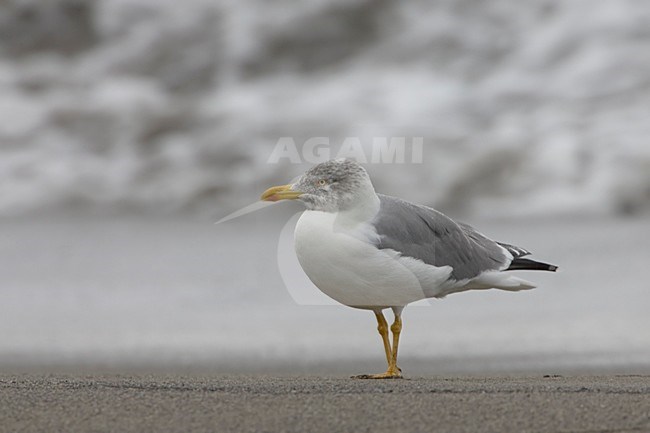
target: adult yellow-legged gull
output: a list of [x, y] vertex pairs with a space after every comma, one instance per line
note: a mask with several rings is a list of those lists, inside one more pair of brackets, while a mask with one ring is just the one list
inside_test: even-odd
[[[558, 267], [524, 258], [530, 254], [524, 249], [491, 240], [467, 225], [456, 222], [434, 209], [376, 193], [365, 168], [350, 160], [340, 159], [316, 165], [292, 184], [270, 188], [261, 196], [264, 201], [299, 200], [308, 207], [298, 222], [295, 233], [295, 248], [300, 264], [309, 278], [321, 291], [344, 305], [374, 311], [389, 367], [384, 374], [358, 376], [358, 378], [387, 379], [401, 377], [401, 371], [397, 365], [398, 346], [402, 325], [401, 314], [406, 305], [427, 298], [440, 298], [452, 293], [478, 289], [497, 289], [516, 291], [534, 288], [534, 284], [514, 276], [506, 270], [534, 270], [555, 271]], [[393, 309], [395, 319], [390, 329], [393, 336], [391, 345], [388, 325], [382, 310]]]

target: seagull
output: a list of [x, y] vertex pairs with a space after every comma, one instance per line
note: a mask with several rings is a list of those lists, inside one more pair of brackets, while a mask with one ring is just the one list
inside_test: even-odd
[[[374, 312], [382, 340], [388, 366], [386, 372], [381, 374], [354, 376], [359, 379], [402, 379], [402, 373], [397, 364], [399, 340], [402, 329], [402, 312], [408, 304], [429, 298], [443, 298], [450, 294], [473, 290], [497, 289], [515, 291], [532, 289], [536, 285], [513, 275], [508, 271], [523, 270], [557, 271], [557, 266], [531, 260], [529, 251], [509, 244], [493, 241], [470, 226], [456, 221], [431, 208], [377, 193], [367, 172], [361, 165], [351, 159], [335, 159], [314, 166], [290, 184], [269, 188], [261, 197], [262, 201], [299, 200], [306, 208], [295, 228], [295, 249], [300, 265], [313, 284], [327, 295], [343, 305]], [[393, 311], [394, 321], [390, 327], [383, 313], [387, 308]]]

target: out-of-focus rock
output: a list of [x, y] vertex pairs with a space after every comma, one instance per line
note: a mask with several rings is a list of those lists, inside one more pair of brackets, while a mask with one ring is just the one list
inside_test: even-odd
[[254, 200], [267, 183], [293, 178], [311, 164], [299, 153], [300, 165], [284, 160], [269, 165], [268, 160], [280, 139], [291, 137], [300, 153], [311, 137], [328, 137], [330, 154], [335, 155], [349, 137], [355, 139], [370, 153], [375, 138], [424, 139], [423, 164], [368, 165], [379, 190], [453, 211], [494, 215], [638, 213], [648, 211], [650, 87], [650, 6], [634, 0], [532, 0], [527, 2], [463, 0], [389, 2], [385, 0], [234, 1], [222, 0], [9, 0], [0, 4], [0, 214], [26, 213], [59, 206], [221, 214]]
[[96, 0], [7, 0], [0, 3], [0, 49], [9, 55], [16, 56], [29, 55], [35, 52], [53, 52], [68, 55], [76, 54], [91, 47], [97, 40], [94, 23]]

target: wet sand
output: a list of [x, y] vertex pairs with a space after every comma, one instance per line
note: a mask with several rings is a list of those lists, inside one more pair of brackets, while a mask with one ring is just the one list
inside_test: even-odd
[[485, 377], [476, 376], [415, 378], [391, 381], [359, 381], [343, 377], [293, 377], [245, 376], [145, 374], [51, 374], [0, 374], [0, 432], [7, 432], [238, 432], [419, 432], [650, 432], [650, 376], [646, 375]]

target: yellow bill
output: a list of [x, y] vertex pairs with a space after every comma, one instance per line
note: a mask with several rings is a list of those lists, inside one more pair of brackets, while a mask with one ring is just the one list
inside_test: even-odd
[[293, 200], [299, 198], [303, 193], [299, 191], [292, 190], [290, 185], [284, 185], [280, 186], [277, 186], [270, 188], [263, 193], [260, 199], [264, 201], [276, 202], [282, 200]]

